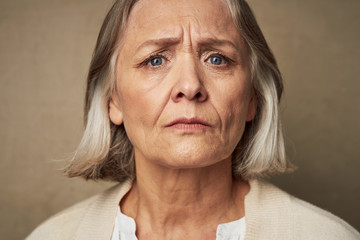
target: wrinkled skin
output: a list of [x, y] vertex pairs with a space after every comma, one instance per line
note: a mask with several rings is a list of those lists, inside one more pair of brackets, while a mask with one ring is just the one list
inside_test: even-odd
[[231, 155], [243, 133], [246, 122], [252, 120], [256, 113], [256, 101], [250, 79], [249, 51], [244, 41], [237, 31], [225, 2], [221, 0], [198, 1], [190, 0], [141, 0], [134, 7], [130, 15], [116, 64], [116, 89], [113, 93], [109, 108], [110, 120], [117, 125], [124, 124], [128, 136], [134, 147], [137, 179], [131, 190], [121, 202], [121, 211], [136, 220], [138, 239], [215, 239], [217, 224], [232, 221], [244, 216], [244, 198], [249, 189], [248, 182], [232, 179]]

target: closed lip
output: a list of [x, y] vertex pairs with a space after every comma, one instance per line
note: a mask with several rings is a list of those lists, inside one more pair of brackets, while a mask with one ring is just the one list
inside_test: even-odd
[[211, 127], [211, 124], [206, 121], [205, 120], [198, 117], [187, 118], [185, 117], [180, 117], [182, 118], [178, 118], [172, 121], [166, 125], [164, 126], [166, 127], [170, 127], [174, 126], [178, 124], [187, 124], [192, 125], [196, 124], [201, 125], [208, 127]]

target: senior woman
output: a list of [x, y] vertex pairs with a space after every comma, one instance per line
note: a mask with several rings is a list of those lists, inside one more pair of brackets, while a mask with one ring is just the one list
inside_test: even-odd
[[101, 29], [89, 71], [85, 107], [86, 130], [74, 158], [65, 172], [71, 177], [79, 176], [89, 179], [106, 179], [120, 182], [117, 186], [59, 213], [34, 231], [28, 239], [216, 239], [359, 239], [360, 235], [346, 223], [334, 216], [294, 197], [269, 184], [256, 179], [269, 174], [287, 171], [289, 166], [285, 159], [284, 148], [278, 110], [278, 105], [282, 92], [282, 79], [275, 60], [247, 3], [242, 0], [117, 0], [108, 14]]

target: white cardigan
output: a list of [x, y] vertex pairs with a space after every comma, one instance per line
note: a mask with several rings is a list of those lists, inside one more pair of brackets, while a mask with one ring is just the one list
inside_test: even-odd
[[[360, 240], [360, 234], [353, 228], [344, 221], [328, 212], [314, 206], [290, 195], [268, 183], [257, 180], [250, 180], [250, 192], [246, 195], [245, 200], [246, 233], [245, 240], [271, 239], [278, 240], [310, 240], [314, 239], [335, 240]], [[44, 239], [61, 240], [77, 239], [80, 240], [101, 240], [103, 239], [110, 240], [112, 235], [119, 202], [132, 186], [132, 182], [130, 180], [112, 187], [104, 192], [77, 204], [57, 214], [46, 221], [32, 232], [26, 239], [29, 240], [40, 240]]]

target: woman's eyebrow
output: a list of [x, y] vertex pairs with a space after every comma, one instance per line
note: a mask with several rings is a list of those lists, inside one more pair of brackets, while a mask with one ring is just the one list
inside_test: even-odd
[[163, 47], [161, 48], [172, 46], [177, 44], [180, 43], [181, 39], [179, 38], [161, 38], [159, 39], [151, 39], [144, 42], [137, 48], [136, 52], [137, 52], [144, 48], [149, 47], [155, 46], [156, 47]]
[[224, 46], [233, 48], [237, 50], [238, 48], [238, 46], [233, 42], [229, 40], [224, 39], [210, 38], [203, 38], [205, 39], [201, 39], [198, 44], [201, 47], [206, 47], [208, 46], [213, 47], [211, 46], [216, 47]]
[[[177, 38], [175, 37], [173, 38], [169, 37], [171, 38], [167, 38], [151, 39], [147, 40], [141, 44], [140, 45], [136, 50], [136, 52], [137, 52], [144, 48], [149, 47], [159, 47], [163, 48], [179, 44], [181, 42], [181, 38]], [[210, 38], [202, 38], [204, 39], [200, 39], [198, 44], [200, 47], [213, 46], [226, 46], [231, 47], [238, 50], [238, 46], [233, 42], [229, 40], [224, 39]]]

